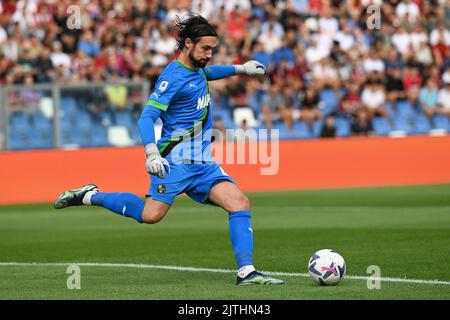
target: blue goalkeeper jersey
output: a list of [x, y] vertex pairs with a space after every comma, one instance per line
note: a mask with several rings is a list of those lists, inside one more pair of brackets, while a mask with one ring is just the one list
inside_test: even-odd
[[163, 111], [160, 117], [163, 124], [161, 138], [157, 143], [161, 155], [173, 161], [174, 156], [182, 160], [207, 161], [207, 162], [214, 161], [211, 155], [212, 117], [211, 113], [212, 101], [209, 92], [207, 77], [208, 72], [208, 68], [199, 68], [195, 70], [188, 67], [176, 60], [169, 63], [160, 75], [156, 83], [155, 88], [148, 100], [147, 105], [157, 108]]

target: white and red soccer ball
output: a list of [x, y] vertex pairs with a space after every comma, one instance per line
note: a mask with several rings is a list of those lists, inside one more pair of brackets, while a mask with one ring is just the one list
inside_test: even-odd
[[338, 284], [345, 274], [346, 270], [346, 266], [345, 262], [343, 258], [340, 254], [333, 250], [329, 249], [323, 249], [316, 252], [310, 259], [308, 263], [308, 271], [310, 276], [314, 282], [320, 285], [334, 285]]

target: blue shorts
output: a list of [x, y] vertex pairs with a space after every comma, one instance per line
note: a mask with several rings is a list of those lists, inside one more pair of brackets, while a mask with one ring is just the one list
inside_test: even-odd
[[209, 203], [208, 196], [211, 189], [215, 184], [226, 181], [236, 183], [232, 178], [228, 176], [216, 162], [211, 163], [177, 164], [170, 163], [170, 173], [163, 179], [151, 175], [151, 185], [147, 196], [151, 196], [155, 200], [169, 204], [173, 203], [175, 197], [180, 194], [185, 193], [194, 200], [201, 203]]

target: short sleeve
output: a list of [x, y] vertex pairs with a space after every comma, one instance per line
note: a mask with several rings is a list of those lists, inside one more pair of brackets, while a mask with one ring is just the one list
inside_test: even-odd
[[150, 96], [147, 102], [146, 106], [152, 106], [163, 111], [167, 110], [171, 101], [180, 89], [182, 85], [182, 81], [174, 78], [160, 77], [155, 85], [155, 89]]

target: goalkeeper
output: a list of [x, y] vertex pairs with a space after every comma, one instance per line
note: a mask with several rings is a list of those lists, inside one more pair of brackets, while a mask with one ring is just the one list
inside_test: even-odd
[[[64, 192], [54, 203], [56, 209], [79, 205], [93, 205], [103, 207], [123, 216], [132, 218], [141, 223], [154, 224], [163, 219], [169, 210], [176, 196], [184, 192], [194, 200], [201, 203], [210, 203], [221, 207], [229, 213], [229, 232], [238, 267], [237, 285], [264, 284], [284, 284], [282, 280], [272, 278], [257, 271], [253, 264], [253, 237], [251, 223], [250, 203], [247, 197], [238, 187], [235, 181], [224, 172], [211, 156], [212, 104], [208, 87], [208, 82], [240, 74], [255, 76], [263, 76], [266, 72], [264, 66], [256, 61], [250, 61], [242, 65], [224, 66], [207, 66], [217, 42], [216, 30], [200, 15], [190, 15], [184, 20], [177, 20], [176, 29], [178, 36], [177, 44], [178, 58], [167, 65], [160, 75], [138, 122], [139, 129], [146, 155], [146, 170], [151, 176], [151, 183], [145, 202], [132, 193], [103, 193], [95, 184], [89, 184], [81, 188]], [[160, 117], [163, 123], [161, 139], [155, 144], [154, 123]], [[194, 143], [200, 138], [200, 143]]]

